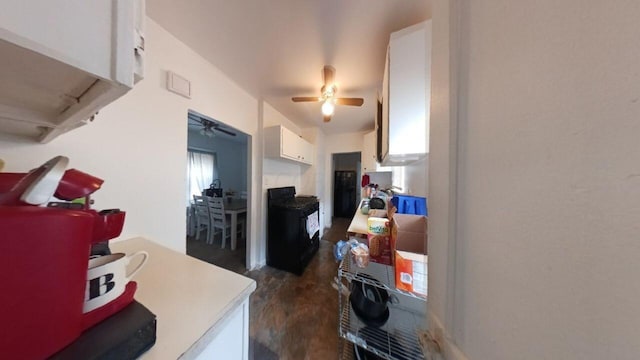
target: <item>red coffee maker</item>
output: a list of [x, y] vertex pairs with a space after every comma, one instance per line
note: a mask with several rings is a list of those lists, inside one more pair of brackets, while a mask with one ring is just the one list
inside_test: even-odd
[[[50, 160], [38, 168], [27, 173], [0, 173], [0, 282], [2, 286], [0, 293], [0, 323], [3, 329], [0, 335], [0, 352], [3, 358], [20, 359], [39, 359], [48, 357], [70, 344], [88, 327], [116, 312], [133, 299], [135, 284], [131, 285], [116, 303], [108, 305], [83, 315], [83, 305], [91, 244], [111, 239], [119, 235], [123, 227], [125, 213], [118, 210], [98, 212], [89, 208], [89, 195], [98, 190], [104, 181], [74, 169], [66, 170], [68, 158], [59, 156]], [[62, 200], [85, 198], [84, 205], [45, 207], [53, 195]]]

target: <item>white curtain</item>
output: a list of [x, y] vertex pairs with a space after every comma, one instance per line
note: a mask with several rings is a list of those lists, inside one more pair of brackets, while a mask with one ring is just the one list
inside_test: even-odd
[[193, 195], [201, 195], [203, 190], [210, 186], [214, 179], [218, 178], [216, 163], [216, 158], [215, 154], [199, 152], [188, 151], [187, 182], [187, 204], [191, 203], [193, 200]]

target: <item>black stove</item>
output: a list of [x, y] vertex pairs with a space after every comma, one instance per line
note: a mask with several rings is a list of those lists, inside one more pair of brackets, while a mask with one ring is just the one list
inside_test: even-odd
[[288, 208], [293, 209], [304, 209], [319, 202], [316, 197], [292, 197], [294, 198], [279, 199], [271, 201], [271, 206], [278, 207]]
[[268, 227], [267, 250], [267, 265], [301, 275], [308, 263], [319, 248], [319, 202], [315, 196], [295, 196], [295, 186], [268, 189]]

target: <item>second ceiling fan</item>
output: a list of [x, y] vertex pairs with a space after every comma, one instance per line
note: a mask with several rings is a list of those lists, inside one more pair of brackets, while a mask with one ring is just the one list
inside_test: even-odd
[[233, 132], [224, 128], [223, 128], [221, 124], [210, 120], [196, 114], [190, 111], [188, 114], [188, 119], [190, 124], [193, 125], [201, 126], [199, 132], [200, 134], [208, 137], [212, 137], [216, 136], [215, 131], [227, 134], [227, 135], [235, 137], [236, 133]]
[[297, 102], [323, 102], [322, 108], [323, 118], [324, 122], [329, 122], [334, 111], [336, 105], [362, 106], [364, 102], [363, 98], [342, 98], [334, 97], [337, 91], [337, 87], [334, 81], [335, 73], [335, 69], [330, 66], [324, 66], [323, 72], [324, 84], [321, 89], [321, 97], [292, 97], [292, 101]]

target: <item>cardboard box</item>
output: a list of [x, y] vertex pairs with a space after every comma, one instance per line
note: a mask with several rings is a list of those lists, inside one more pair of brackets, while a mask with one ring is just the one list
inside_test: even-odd
[[392, 228], [392, 234], [395, 238], [395, 249], [394, 256], [396, 289], [398, 289], [412, 292], [418, 295], [426, 297], [427, 293], [427, 217], [420, 215], [396, 214], [393, 217]]
[[392, 265], [393, 261], [394, 253], [395, 248], [391, 233], [392, 227], [392, 223], [389, 218], [369, 217], [367, 220], [367, 242], [369, 249], [370, 260], [374, 262], [388, 265]]

